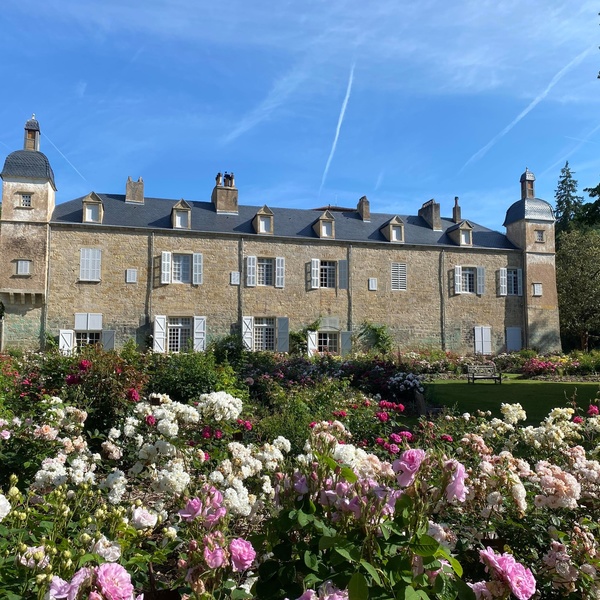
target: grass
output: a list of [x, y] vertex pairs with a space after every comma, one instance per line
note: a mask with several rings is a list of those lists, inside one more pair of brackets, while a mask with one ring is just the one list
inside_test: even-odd
[[575, 398], [578, 407], [585, 413], [590, 402], [600, 393], [599, 382], [554, 382], [519, 379], [515, 376], [503, 376], [502, 384], [497, 384], [492, 381], [478, 381], [472, 385], [463, 380], [437, 380], [426, 384], [426, 397], [429, 404], [454, 408], [460, 413], [468, 412], [472, 414], [479, 410], [490, 410], [494, 416], [501, 417], [500, 409], [501, 403], [520, 403], [527, 414], [526, 424], [537, 426], [553, 408], [572, 406]]

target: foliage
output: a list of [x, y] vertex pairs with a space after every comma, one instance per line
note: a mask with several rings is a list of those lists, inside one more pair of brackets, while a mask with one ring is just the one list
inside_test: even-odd
[[378, 354], [387, 355], [392, 351], [393, 345], [393, 338], [389, 332], [389, 328], [385, 325], [379, 325], [365, 321], [361, 326], [358, 337], [365, 347], [366, 351], [372, 351]]
[[561, 233], [560, 242], [556, 257], [556, 263], [559, 310], [561, 318], [561, 328], [565, 333], [577, 336], [580, 342], [580, 349], [585, 351], [589, 349], [590, 337], [600, 335], [600, 231], [591, 230], [586, 232], [576, 231]]
[[573, 178], [573, 174], [567, 161], [561, 171], [555, 195], [556, 205], [555, 211], [556, 223], [556, 234], [572, 229], [574, 225], [573, 222], [579, 211], [582, 205], [583, 197], [577, 195], [577, 181]]
[[307, 325], [299, 330], [289, 332], [289, 354], [293, 356], [306, 356], [308, 351], [307, 335], [309, 331], [316, 331], [320, 328], [321, 322], [320, 318], [312, 323]]

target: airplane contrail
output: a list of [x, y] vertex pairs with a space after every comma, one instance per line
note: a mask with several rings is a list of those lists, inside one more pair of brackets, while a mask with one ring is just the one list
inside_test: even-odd
[[344, 118], [345, 113], [350, 96], [353, 82], [354, 71], [356, 63], [355, 61], [352, 65], [349, 78], [345, 97], [342, 105], [332, 146], [324, 171], [319, 192], [319, 196], [322, 189], [333, 157], [335, 152], [337, 143]]
[[489, 142], [483, 147], [470, 157], [460, 170], [460, 174], [468, 165], [484, 156], [490, 148], [494, 145], [516, 125], [540, 102], [545, 98], [552, 89], [570, 69], [580, 63], [591, 50], [596, 48], [588, 48], [573, 59], [557, 73], [554, 76], [550, 82], [544, 90], [508, 125]]
[[59, 149], [50, 139], [46, 134], [44, 134], [44, 138], [48, 140], [50, 143], [65, 160], [74, 170], [83, 180], [87, 182], [87, 180], [79, 171], [67, 158]]

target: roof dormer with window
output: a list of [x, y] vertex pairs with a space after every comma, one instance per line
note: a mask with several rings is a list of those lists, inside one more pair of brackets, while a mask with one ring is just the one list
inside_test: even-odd
[[252, 222], [255, 233], [265, 235], [272, 235], [274, 231], [274, 212], [265, 205], [260, 209], [258, 210]]
[[473, 226], [468, 220], [463, 220], [458, 223], [447, 230], [448, 237], [456, 244], [460, 246], [473, 246]]
[[382, 227], [381, 226], [380, 231], [387, 241], [394, 243], [404, 243], [404, 221], [400, 217], [396, 215], [391, 219]]
[[317, 219], [313, 225], [313, 229], [318, 237], [324, 239], [335, 239], [335, 222], [334, 218], [332, 214], [329, 210], [325, 210], [325, 212]]
[[171, 214], [171, 222], [174, 229], [191, 229], [191, 206], [183, 199], [182, 199], [174, 205]]
[[83, 209], [82, 214], [82, 223], [102, 223], [104, 212], [102, 200], [95, 192], [90, 192], [82, 201], [82, 205]]

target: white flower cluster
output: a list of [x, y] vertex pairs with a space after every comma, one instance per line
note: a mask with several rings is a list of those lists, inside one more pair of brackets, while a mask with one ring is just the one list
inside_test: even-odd
[[152, 487], [155, 491], [172, 495], [181, 495], [189, 484], [191, 479], [190, 475], [186, 470], [183, 461], [179, 457], [169, 461], [165, 467], [158, 472], [155, 479], [152, 483]]
[[108, 500], [113, 504], [118, 504], [121, 500], [126, 490], [127, 479], [122, 471], [116, 469], [112, 471], [100, 485], [101, 489], [108, 489]]
[[0, 494], [0, 522], [9, 514], [11, 510], [11, 506], [10, 503], [6, 497], [2, 494]]
[[218, 422], [221, 421], [236, 420], [242, 412], [242, 401], [225, 392], [221, 391], [201, 395], [199, 399], [198, 409], [205, 419], [213, 419]]
[[368, 453], [366, 451], [351, 444], [338, 444], [334, 447], [332, 457], [339, 463], [350, 466], [360, 479], [372, 479], [389, 476], [393, 478], [394, 474], [391, 464], [380, 460], [376, 455]]
[[515, 425], [520, 421], [526, 420], [527, 416], [521, 404], [519, 403], [510, 404], [502, 403], [500, 409], [503, 416], [505, 422], [511, 425]]

